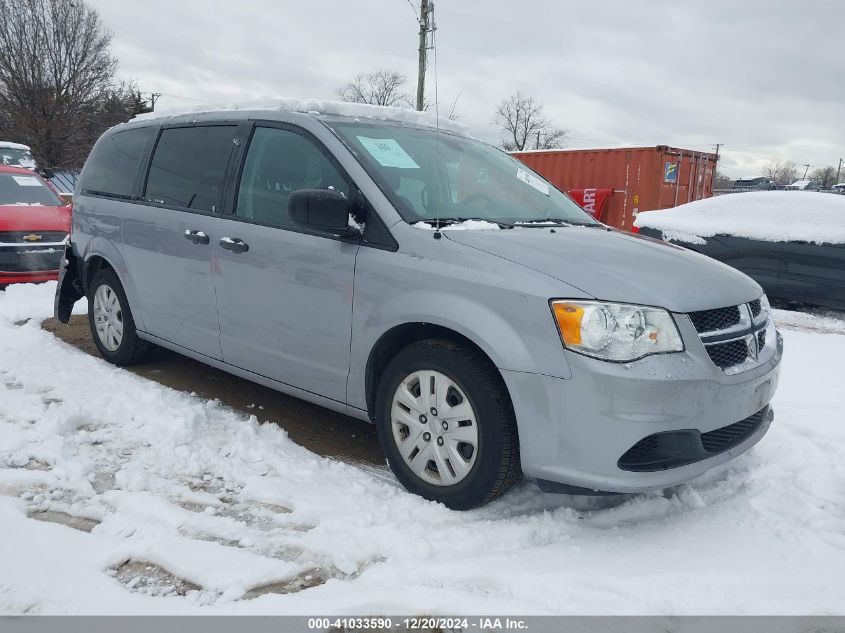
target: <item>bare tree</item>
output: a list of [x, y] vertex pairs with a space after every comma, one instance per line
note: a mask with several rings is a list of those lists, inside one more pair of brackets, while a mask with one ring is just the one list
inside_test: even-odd
[[728, 176], [721, 171], [717, 170], [715, 175], [714, 182], [714, 189], [730, 189], [733, 185], [736, 180]]
[[826, 166], [817, 169], [812, 172], [810, 177], [814, 183], [822, 189], [830, 189], [836, 182], [837, 169], [832, 166]]
[[407, 79], [405, 75], [396, 71], [386, 70], [379, 70], [369, 73], [359, 73], [349, 82], [337, 90], [338, 97], [344, 101], [384, 106], [393, 106], [410, 107], [412, 103], [412, 96], [405, 89]]
[[781, 162], [771, 162], [763, 171], [763, 175], [767, 177], [777, 185], [788, 185], [798, 180], [799, 174], [797, 167], [793, 162], [789, 161]]
[[502, 147], [508, 151], [520, 151], [526, 149], [552, 149], [562, 147], [567, 131], [554, 125], [543, 113], [543, 104], [532, 97], [518, 92], [501, 101], [496, 110], [494, 123], [502, 129], [505, 135], [502, 141]]
[[31, 144], [37, 161], [46, 168], [80, 168], [93, 142], [108, 127], [128, 118], [146, 107], [133, 84], [114, 85], [116, 61], [110, 54], [111, 35], [102, 28], [98, 14], [81, 0], [0, 0], [0, 13], [3, 17], [0, 29], [0, 137]]

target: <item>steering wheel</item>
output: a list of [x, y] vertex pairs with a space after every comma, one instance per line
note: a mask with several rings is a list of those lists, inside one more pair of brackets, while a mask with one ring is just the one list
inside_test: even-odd
[[477, 192], [472, 194], [466, 198], [461, 202], [464, 204], [471, 204], [476, 201], [481, 200], [486, 202], [485, 208], [490, 206], [492, 203], [492, 198], [486, 194], [481, 192]]

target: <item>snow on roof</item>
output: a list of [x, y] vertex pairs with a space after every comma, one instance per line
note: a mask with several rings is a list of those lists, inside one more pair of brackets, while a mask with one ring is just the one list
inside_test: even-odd
[[803, 180], [798, 180], [789, 185], [786, 186], [787, 189], [804, 189], [808, 187], [808, 186], [812, 184], [812, 180], [802, 179]]
[[188, 109], [179, 109], [159, 111], [138, 115], [131, 120], [137, 121], [195, 115], [203, 113], [234, 111], [261, 111], [292, 112], [316, 115], [332, 115], [395, 121], [416, 124], [466, 134], [468, 127], [442, 116], [439, 120], [433, 111], [422, 112], [407, 108], [382, 106], [366, 104], [314, 99], [276, 99], [228, 104], [205, 104], [194, 106]]
[[0, 148], [11, 149], [29, 150], [31, 149], [28, 145], [7, 141], [0, 141]]
[[636, 217], [635, 226], [642, 228], [647, 227], [662, 230], [674, 239], [692, 242], [685, 237], [712, 237], [716, 235], [731, 235], [766, 241], [802, 241], [818, 243], [845, 243], [845, 197], [827, 193], [809, 192], [762, 191], [731, 194], [704, 199], [665, 210], [642, 212]]

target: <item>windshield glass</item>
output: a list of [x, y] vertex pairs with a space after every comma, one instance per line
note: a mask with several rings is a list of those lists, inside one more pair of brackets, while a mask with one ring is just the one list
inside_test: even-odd
[[574, 224], [598, 224], [569, 198], [520, 162], [501, 151], [479, 141], [426, 129], [381, 123], [343, 122], [329, 124], [344, 140], [407, 222], [476, 219], [505, 224], [555, 222]]
[[5, 165], [17, 166], [20, 165], [29, 167], [30, 165], [34, 165], [34, 161], [29, 150], [13, 148], [8, 148], [0, 147], [0, 164]]
[[0, 205], [31, 204], [49, 206], [62, 206], [62, 201], [35, 175], [0, 173]]

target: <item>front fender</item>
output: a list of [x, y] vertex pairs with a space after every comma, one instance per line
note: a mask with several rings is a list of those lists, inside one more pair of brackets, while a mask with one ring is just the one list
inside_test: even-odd
[[[473, 298], [430, 289], [403, 292], [375, 306], [369, 314], [353, 324], [352, 349], [348, 394], [350, 406], [366, 410], [366, 366], [371, 352], [381, 337], [394, 328], [409, 323], [426, 323], [449, 329], [467, 338], [480, 348], [500, 370], [540, 373], [568, 379], [571, 375], [547, 302], [537, 298], [523, 297], [525, 305], [500, 306], [501, 311]], [[531, 315], [536, 315], [539, 323], [532, 323]]]

